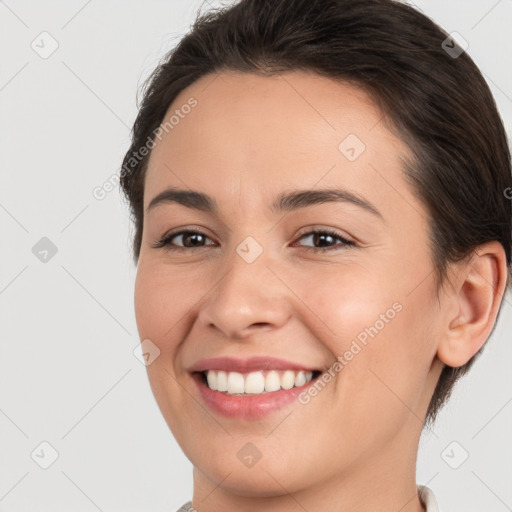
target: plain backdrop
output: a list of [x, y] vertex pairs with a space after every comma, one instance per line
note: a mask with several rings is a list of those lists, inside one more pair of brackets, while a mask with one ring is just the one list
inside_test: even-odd
[[[136, 90], [162, 57], [190, 27], [198, 8], [209, 9], [208, 2], [171, 0], [161, 1], [125, 0], [29, 1], [0, 0], [0, 218], [1, 242], [0, 287], [0, 511], [5, 512], [101, 512], [173, 512], [192, 496], [192, 468], [166, 426], [150, 390], [145, 368], [136, 356], [139, 341], [133, 312], [133, 288], [136, 269], [130, 254], [131, 231], [128, 212], [117, 187], [98, 200], [92, 191], [116, 179], [136, 112]], [[497, 329], [470, 374], [462, 379], [434, 427], [421, 438], [416, 480], [433, 488], [444, 512], [504, 512], [512, 509], [512, 344], [512, 299], [508, 295]], [[512, 123], [512, 0], [481, 0], [475, 1], [417, 0], [416, 6], [450, 32], [457, 32], [469, 43], [468, 51], [487, 78], [510, 134]]]

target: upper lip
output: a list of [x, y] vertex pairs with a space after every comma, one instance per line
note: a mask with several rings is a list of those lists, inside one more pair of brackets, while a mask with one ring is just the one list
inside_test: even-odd
[[318, 369], [306, 365], [278, 358], [262, 356], [259, 356], [246, 359], [241, 359], [230, 357], [220, 357], [203, 359], [193, 364], [189, 369], [190, 372], [203, 372], [207, 370], [218, 370], [238, 372], [242, 373], [252, 371], [273, 370], [315, 371]]

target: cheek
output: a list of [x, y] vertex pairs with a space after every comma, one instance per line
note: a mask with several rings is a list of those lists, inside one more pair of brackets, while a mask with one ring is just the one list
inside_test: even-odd
[[337, 402], [349, 407], [352, 412], [355, 427], [370, 416], [376, 418], [401, 418], [410, 413], [409, 407], [413, 407], [419, 401], [433, 356], [433, 344], [429, 338], [429, 330], [432, 307], [426, 287], [409, 294], [411, 287], [407, 283], [392, 285], [377, 274], [389, 275], [383, 272], [355, 272], [345, 275], [341, 273], [329, 280], [318, 281], [322, 286], [306, 285], [304, 293], [315, 312], [322, 319], [317, 335], [341, 364], [333, 370], [337, 375], [335, 389]]
[[[136, 321], [140, 339], [149, 338], [158, 345], [161, 351], [169, 351], [172, 347], [174, 340], [179, 340], [179, 333], [184, 330], [187, 314], [200, 296], [199, 289], [204, 288], [197, 279], [192, 279], [182, 276], [174, 269], [153, 263], [139, 262], [135, 285], [134, 301]], [[195, 287], [199, 288], [195, 294]]]
[[159, 356], [150, 364], [146, 367], [149, 383], [153, 394], [166, 422], [175, 436], [181, 437], [181, 424], [179, 420], [179, 410], [185, 410], [185, 402], [181, 387], [177, 380], [174, 365], [180, 341], [185, 335], [185, 326], [181, 320], [186, 314], [187, 304], [184, 298], [183, 289], [190, 291], [190, 287], [178, 289], [176, 282], [176, 274], [170, 268], [140, 259], [138, 266], [134, 294], [134, 302], [136, 321], [140, 340], [150, 339], [160, 350]]
[[[375, 324], [380, 335], [398, 314], [393, 304], [397, 302], [395, 297], [390, 291], [390, 287], [379, 281], [363, 268], [356, 268], [352, 266], [350, 270], [340, 270], [317, 275], [315, 279], [311, 279], [311, 273], [303, 283], [303, 290], [302, 295], [307, 298], [307, 304], [311, 310], [309, 317], [313, 316], [311, 312], [321, 321], [322, 331], [321, 339], [327, 344], [335, 356], [341, 355], [350, 348], [352, 341], [357, 341], [363, 348], [366, 341], [369, 346], [369, 341], [375, 332]], [[385, 320], [380, 320], [383, 315]]]

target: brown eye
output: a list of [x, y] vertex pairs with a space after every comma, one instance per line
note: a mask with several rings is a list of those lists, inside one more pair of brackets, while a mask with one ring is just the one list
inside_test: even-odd
[[[178, 232], [172, 233], [167, 235], [154, 245], [152, 246], [155, 248], [162, 248], [164, 247], [169, 250], [184, 250], [205, 247], [204, 242], [208, 237], [199, 231], [191, 230], [183, 230]], [[174, 239], [181, 240], [181, 244], [177, 244], [173, 242]]]
[[[200, 231], [190, 230], [181, 230], [181, 231], [168, 234], [155, 244], [152, 248], [163, 248], [174, 251], [184, 251], [189, 249], [202, 248], [207, 246], [204, 241], [210, 238]], [[311, 239], [313, 246], [302, 246], [306, 249], [311, 251], [322, 252], [355, 246], [354, 242], [346, 238], [336, 231], [326, 230], [313, 230], [302, 235], [299, 240]], [[175, 240], [181, 241], [177, 244]]]
[[[344, 246], [355, 246], [355, 243], [347, 239], [337, 232], [329, 230], [315, 230], [304, 234], [298, 240], [311, 239], [313, 245], [320, 245], [320, 247], [304, 247], [309, 250], [321, 252], [331, 250], [336, 250], [341, 248]], [[341, 244], [335, 244], [336, 240], [341, 242]]]

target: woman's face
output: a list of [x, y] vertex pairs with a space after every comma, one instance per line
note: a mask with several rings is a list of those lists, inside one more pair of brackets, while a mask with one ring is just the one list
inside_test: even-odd
[[[182, 91], [165, 116], [164, 123], [174, 116], [152, 150], [145, 183], [143, 235], [135, 289], [136, 319], [141, 340], [149, 339], [153, 355], [147, 367], [150, 383], [160, 409], [176, 439], [203, 479], [219, 486], [216, 492], [232, 492], [249, 496], [269, 496], [295, 492], [340, 477], [358, 481], [382, 476], [382, 463], [393, 469], [394, 480], [413, 468], [424, 416], [441, 369], [436, 354], [437, 304], [425, 210], [405, 182], [400, 158], [409, 155], [405, 145], [386, 128], [381, 113], [360, 89], [312, 74], [294, 71], [272, 78], [226, 72], [207, 76]], [[168, 188], [209, 196], [209, 201], [183, 196], [149, 203]], [[201, 370], [226, 371], [217, 378], [222, 391], [207, 388]], [[305, 383], [303, 379], [320, 371], [322, 376]], [[156, 247], [167, 236], [167, 246]], [[243, 397], [234, 393], [249, 390]]]

